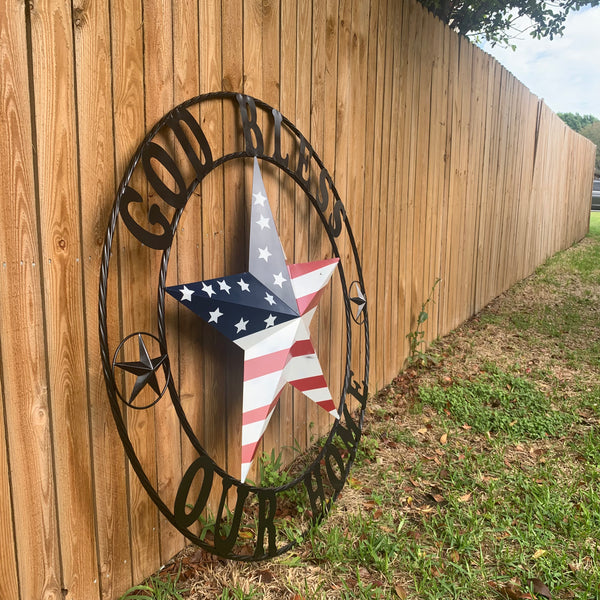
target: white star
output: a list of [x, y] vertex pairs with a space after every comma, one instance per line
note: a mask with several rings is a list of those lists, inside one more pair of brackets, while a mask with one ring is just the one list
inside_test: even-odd
[[265, 227], [270, 229], [269, 221], [268, 217], [267, 219], [264, 215], [261, 215], [261, 217], [257, 222], [256, 220], [256, 224], [260, 226], [260, 227], [262, 231]]
[[265, 260], [265, 262], [268, 262], [268, 258], [272, 255], [269, 251], [267, 246], [266, 245], [264, 249], [260, 248], [258, 248], [259, 254], [259, 258], [261, 258]]
[[241, 291], [250, 291], [249, 288], [249, 284], [243, 281], [245, 280], [241, 279], [239, 280], [241, 281], [237, 282], [240, 287], [241, 287]]
[[225, 281], [226, 280], [221, 280], [223, 281], [218, 281], [218, 282], [220, 289], [220, 290], [225, 291], [229, 294], [230, 292], [231, 286], [228, 285]]
[[214, 290], [212, 289], [212, 285], [208, 285], [208, 287], [203, 281], [202, 284], [202, 291], [204, 292], [210, 297], [215, 294]]
[[182, 289], [179, 290], [182, 294], [181, 302], [182, 301], [186, 300], [191, 302], [191, 297], [195, 290], [191, 290], [187, 288], [188, 287], [184, 285]]
[[213, 322], [217, 323], [219, 318], [224, 314], [219, 310], [218, 306], [215, 311], [209, 311], [210, 318], [208, 322], [208, 323]]
[[266, 295], [264, 299], [271, 305], [273, 305], [276, 303], [273, 296], [268, 293], [266, 293]]
[[279, 274], [274, 274], [274, 284], [277, 285], [282, 288], [283, 287], [282, 284], [283, 282], [288, 281], [282, 275], [281, 271]]
[[246, 325], [248, 324], [249, 320], [245, 320], [241, 317], [240, 320], [237, 324], [235, 324], [237, 334], [238, 333], [239, 333], [246, 330]]
[[255, 201], [255, 204], [257, 204], [264, 207], [264, 203], [267, 199], [262, 193], [260, 190], [259, 192], [255, 193], [252, 195]]
[[268, 318], [266, 320], [265, 318], [266, 328], [273, 327], [275, 324], [276, 316], [274, 316], [270, 314]]

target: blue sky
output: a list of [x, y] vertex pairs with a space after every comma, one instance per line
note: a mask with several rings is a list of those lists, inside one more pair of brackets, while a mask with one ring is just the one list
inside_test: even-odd
[[588, 8], [570, 14], [567, 19], [564, 36], [551, 39], [534, 40], [526, 32], [513, 42], [517, 47], [516, 51], [497, 47], [492, 48], [484, 44], [482, 48], [496, 58], [535, 94], [543, 99], [556, 112], [578, 112], [582, 114], [592, 114], [600, 119], [600, 6]]

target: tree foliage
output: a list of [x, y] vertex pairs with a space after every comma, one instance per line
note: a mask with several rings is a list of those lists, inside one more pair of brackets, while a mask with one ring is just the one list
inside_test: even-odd
[[567, 125], [577, 132], [581, 132], [581, 130], [587, 126], [599, 121], [599, 119], [594, 116], [590, 114], [585, 115], [581, 115], [578, 113], [563, 112], [559, 112], [558, 115]]
[[469, 2], [458, 0], [418, 0], [452, 28], [462, 34], [477, 38], [485, 38], [493, 45], [497, 43], [508, 45], [517, 33], [521, 33], [516, 22], [521, 17], [529, 17], [531, 24], [528, 29], [530, 35], [538, 39], [545, 37], [552, 39], [557, 35], [562, 35], [566, 18], [570, 11], [577, 10], [587, 5], [595, 6], [599, 4], [599, 0], [556, 0], [549, 2], [534, 0], [476, 0]]
[[596, 177], [600, 177], [600, 122], [597, 118], [594, 122], [583, 127], [579, 132], [579, 133], [593, 142], [596, 146], [595, 171]]

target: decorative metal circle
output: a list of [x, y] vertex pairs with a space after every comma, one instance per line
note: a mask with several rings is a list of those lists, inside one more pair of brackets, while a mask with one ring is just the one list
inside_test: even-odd
[[[154, 335], [144, 332], [135, 332], [127, 336], [122, 340], [114, 354], [112, 364], [112, 375], [115, 382], [115, 391], [123, 403], [136, 410], [142, 410], [153, 407], [166, 393], [170, 379], [170, 371], [167, 351], [165, 345]], [[116, 384], [118, 378], [115, 369], [119, 369], [123, 373], [127, 372], [136, 376], [136, 381], [128, 398], [123, 395]], [[117, 361], [127, 342], [137, 337], [138, 345], [139, 361]], [[135, 402], [139, 392], [147, 385], [151, 386], [157, 396], [148, 403], [137, 406]], [[153, 358], [148, 351], [148, 345], [143, 341], [145, 337], [156, 341], [160, 349], [160, 355]], [[161, 388], [155, 374], [159, 368], [163, 371], [165, 382]]]
[[352, 313], [353, 320], [359, 325], [362, 325], [365, 319], [366, 299], [365, 293], [359, 281], [356, 280], [352, 282], [350, 289], [350, 298], [352, 302], [356, 307]]
[[[280, 517], [282, 503], [305, 502], [302, 515], [309, 515], [309, 522], [301, 522], [304, 534], [326, 514], [343, 487], [359, 444], [368, 394], [369, 334], [365, 289], [359, 254], [342, 202], [331, 177], [307, 140], [289, 120], [265, 103], [249, 96], [225, 92], [197, 96], [172, 109], [153, 127], [137, 149], [120, 184], [107, 229], [100, 274], [99, 305], [99, 327], [101, 354], [107, 390], [116, 426], [129, 459], [142, 485], [165, 517], [191, 542], [220, 556], [242, 560], [258, 560], [283, 553], [298, 541], [298, 535], [291, 535], [288, 521]], [[169, 372], [166, 387], [148, 406], [168, 397], [177, 415], [182, 431], [197, 455], [185, 469], [173, 502], [165, 501], [137, 453], [135, 436], [130, 435], [120, 399], [133, 409], [132, 402], [145, 386], [157, 390], [152, 375], [158, 368], [169, 369], [165, 291], [170, 253], [182, 215], [189, 202], [199, 201], [193, 191], [212, 171], [232, 161], [257, 160], [276, 167], [284, 177], [290, 177], [303, 193], [296, 195], [295, 203], [308, 202], [318, 216], [333, 256], [338, 258], [337, 279], [342, 292], [346, 354], [341, 365], [343, 376], [337, 411], [339, 415], [322, 445], [314, 449], [310, 463], [279, 487], [263, 487], [241, 481], [217, 465], [187, 417], [174, 376]], [[135, 299], [136, 307], [124, 325], [126, 336], [118, 343], [119, 330], [107, 320], [108, 297], [121, 291], [109, 278], [110, 267], [117, 264], [113, 241], [118, 228], [120, 246], [126, 242], [149, 255], [148, 269], [157, 268], [155, 333], [140, 333], [132, 322], [140, 311], [135, 288], [128, 296]], [[212, 111], [233, 118], [237, 135], [221, 136], [222, 144], [213, 144], [192, 112], [192, 108], [204, 116]], [[125, 342], [138, 335], [140, 361], [120, 362], [116, 359]], [[116, 380], [118, 370], [136, 374], [137, 394], [120, 392]], [[159, 343], [160, 355], [154, 358], [142, 350], [145, 335]], [[123, 252], [119, 264], [121, 270], [131, 254]], [[149, 283], [142, 275], [134, 278], [137, 285]], [[208, 508], [213, 512], [211, 523], [207, 523]], [[205, 527], [199, 533], [199, 520]]]

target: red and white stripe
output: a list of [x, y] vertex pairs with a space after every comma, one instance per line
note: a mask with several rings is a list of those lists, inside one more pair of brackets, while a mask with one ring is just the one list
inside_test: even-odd
[[239, 339], [235, 342], [244, 349], [244, 372], [241, 481], [245, 480], [261, 439], [265, 431], [285, 383], [289, 383], [333, 416], [339, 418], [335, 405], [310, 338], [309, 326], [322, 292], [337, 267], [338, 258], [322, 261], [288, 266], [301, 317]]

